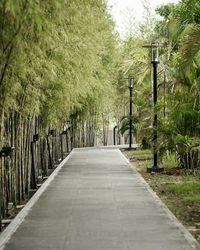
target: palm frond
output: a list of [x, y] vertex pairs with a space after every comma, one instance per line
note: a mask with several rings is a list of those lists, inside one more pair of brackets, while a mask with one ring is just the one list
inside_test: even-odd
[[199, 51], [200, 49], [200, 24], [193, 24], [195, 25], [190, 25], [190, 29], [187, 33], [186, 38], [182, 41], [182, 45], [179, 52], [180, 52], [181, 57], [180, 58], [180, 66], [185, 68], [189, 68], [192, 66], [194, 58]]

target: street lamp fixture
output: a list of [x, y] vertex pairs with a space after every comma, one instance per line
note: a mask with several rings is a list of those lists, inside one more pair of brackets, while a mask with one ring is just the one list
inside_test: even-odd
[[50, 130], [49, 133], [49, 135], [52, 135], [52, 137], [56, 137], [56, 130]]
[[5, 157], [9, 157], [14, 149], [15, 149], [15, 147], [5, 146], [5, 148], [4, 146], [0, 152], [0, 157], [4, 156]]
[[35, 142], [39, 140], [39, 134], [34, 134], [33, 137], [33, 142]]
[[152, 43], [151, 48], [152, 46], [152, 63], [159, 63], [159, 43]]
[[156, 108], [157, 102], [157, 69], [159, 62], [159, 47], [160, 47], [159, 43], [155, 43], [155, 42], [150, 45], [144, 46], [142, 47], [151, 49], [152, 59], [151, 64], [152, 62], [153, 68], [153, 98], [154, 112], [153, 131], [153, 145], [154, 161], [153, 166], [147, 168], [147, 172], [161, 172], [165, 169], [164, 168], [160, 167], [158, 167], [158, 161], [157, 163], [158, 156], [157, 152], [158, 148], [157, 137], [157, 112]]
[[128, 77], [129, 83], [129, 87], [132, 88], [133, 88], [134, 80], [134, 76], [130, 75]]
[[129, 75], [128, 78], [129, 82], [130, 96], [130, 113], [129, 128], [129, 149], [133, 148], [132, 147], [132, 92], [134, 81], [134, 77], [131, 75]]

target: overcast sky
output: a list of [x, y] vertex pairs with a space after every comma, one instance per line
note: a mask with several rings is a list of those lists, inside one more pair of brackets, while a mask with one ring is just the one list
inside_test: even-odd
[[[111, 9], [111, 13], [116, 24], [116, 27], [122, 38], [125, 33], [125, 16], [128, 10], [129, 16], [130, 14], [130, 13], [135, 17], [136, 21], [141, 21], [144, 12], [143, 3], [144, 0], [107, 0], [109, 9]], [[163, 4], [172, 3], [176, 3], [180, 1], [178, 0], [145, 0], [150, 3], [148, 4], [150, 5], [152, 10], [156, 8], [158, 6]]]

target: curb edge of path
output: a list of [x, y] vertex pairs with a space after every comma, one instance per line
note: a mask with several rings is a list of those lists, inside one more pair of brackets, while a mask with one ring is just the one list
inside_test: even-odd
[[138, 172], [134, 166], [132, 166], [130, 162], [119, 149], [118, 149], [120, 153], [130, 167], [136, 170], [136, 173], [139, 177], [141, 181], [145, 186], [147, 189], [151, 194], [156, 201], [159, 206], [166, 212], [171, 221], [173, 221], [175, 224], [183, 234], [185, 238], [190, 245], [193, 249], [200, 250], [200, 245], [190, 232], [186, 229], [183, 225], [175, 216], [169, 209], [162, 201], [158, 196], [152, 189], [149, 185], [144, 179]]
[[0, 235], [0, 250], [3, 250], [6, 244], [9, 240], [13, 234], [18, 228], [28, 214], [31, 209], [33, 206], [37, 201], [42, 194], [53, 180], [64, 165], [69, 159], [73, 153], [73, 149], [68, 156], [62, 161], [52, 173], [49, 177], [44, 183], [36, 192], [27, 203], [24, 207], [17, 215], [13, 220]]

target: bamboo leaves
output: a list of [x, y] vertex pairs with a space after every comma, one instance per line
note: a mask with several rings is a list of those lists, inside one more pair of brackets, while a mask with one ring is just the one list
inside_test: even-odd
[[[59, 160], [59, 141], [55, 138], [48, 138], [50, 129], [56, 129], [62, 132], [64, 127], [69, 129], [68, 143], [71, 149], [76, 146], [93, 145], [94, 141], [95, 131], [99, 125], [102, 112], [111, 112], [113, 103], [112, 99], [114, 91], [115, 72], [117, 71], [115, 61], [118, 56], [117, 41], [113, 30], [114, 25], [107, 11], [105, 2], [101, 0], [94, 1], [64, 0], [1, 0], [0, 5], [0, 136], [1, 146], [13, 144], [16, 149], [12, 162], [12, 187], [10, 191], [15, 197], [15, 201], [20, 202], [28, 193], [33, 175], [30, 168], [36, 166], [37, 174], [47, 174], [50, 158]], [[30, 153], [30, 144], [34, 134], [41, 134], [40, 142], [31, 149], [35, 152]], [[6, 191], [2, 183], [3, 195]], [[37, 158], [38, 163], [34, 164], [34, 158]], [[4, 203], [8, 201], [5, 194]]]

